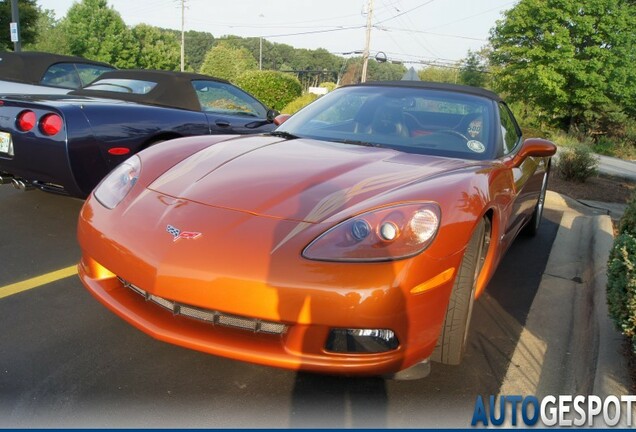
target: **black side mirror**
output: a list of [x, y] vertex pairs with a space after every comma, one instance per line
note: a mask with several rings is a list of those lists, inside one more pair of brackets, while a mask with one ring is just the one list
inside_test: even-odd
[[267, 112], [267, 115], [266, 115], [268, 122], [272, 123], [276, 117], [280, 114], [277, 110], [271, 109], [270, 108]]

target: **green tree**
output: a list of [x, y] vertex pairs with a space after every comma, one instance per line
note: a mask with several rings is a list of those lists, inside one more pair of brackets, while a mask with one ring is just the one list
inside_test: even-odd
[[231, 81], [234, 81], [244, 72], [257, 69], [257, 62], [248, 50], [244, 48], [235, 48], [226, 43], [219, 43], [209, 50], [200, 69], [200, 73], [209, 75]]
[[[40, 13], [40, 9], [37, 5], [36, 0], [18, 0], [18, 6], [20, 21], [20, 40], [22, 44], [31, 44], [35, 42], [37, 34], [37, 24]], [[14, 44], [10, 39], [9, 27], [12, 20], [11, 5], [11, 1], [5, 0], [0, 3], [0, 51], [13, 51]]]
[[454, 67], [428, 66], [418, 71], [419, 78], [423, 81], [446, 83], [458, 83], [459, 75], [459, 70]]
[[347, 85], [352, 84], [359, 83], [361, 79], [362, 63], [362, 57], [358, 57], [354, 58], [347, 59], [343, 67], [342, 68], [342, 72], [339, 81], [340, 85]]
[[621, 0], [521, 0], [492, 28], [490, 40], [493, 50], [490, 58], [491, 64], [496, 66], [494, 81], [498, 90], [507, 93], [508, 99], [534, 104], [540, 108], [542, 120], [565, 130], [574, 127], [590, 134], [603, 133], [625, 120], [627, 115], [636, 115], [636, 44], [636, 7], [633, 1]]
[[59, 26], [65, 34], [68, 41], [69, 50], [71, 54], [106, 62], [121, 68], [130, 68], [136, 66], [136, 57], [139, 50], [138, 43], [134, 40], [131, 30], [127, 28], [119, 13], [109, 7], [106, 0], [83, 0], [72, 5], [64, 19], [60, 22]]
[[245, 38], [233, 36], [229, 36], [219, 40], [235, 48], [246, 48], [256, 60], [262, 58], [262, 69], [267, 70], [276, 70], [295, 73], [304, 86], [317, 85], [324, 81], [333, 81], [337, 80], [338, 73], [342, 65], [342, 59], [322, 48], [312, 50], [295, 48], [289, 45], [270, 42], [263, 38]]
[[[400, 80], [407, 71], [403, 64], [387, 62], [379, 62], [371, 58], [368, 62], [367, 74], [366, 81], [375, 81]], [[339, 58], [340, 65], [342, 72], [340, 79], [340, 84], [345, 85], [357, 83], [361, 82], [362, 66], [362, 57], [353, 57], [346, 60], [344, 67], [342, 65], [343, 58]]]
[[[206, 53], [214, 46], [215, 38], [210, 32], [187, 31], [185, 34], [185, 56], [186, 62], [192, 70], [199, 70], [204, 60]], [[181, 36], [179, 35], [179, 42]]]
[[487, 66], [484, 61], [485, 59], [479, 55], [479, 53], [469, 50], [466, 59], [463, 60], [459, 75], [459, 79], [462, 84], [477, 87], [485, 87], [488, 81], [487, 70]]
[[382, 62], [378, 62], [375, 60], [370, 60], [368, 64], [367, 81], [399, 80], [403, 77], [407, 70], [402, 63]]
[[[185, 42], [184, 52], [185, 56], [185, 69], [191, 71], [199, 71], [204, 60], [206, 53], [215, 45], [215, 37], [210, 33], [191, 30], [185, 32], [184, 38]], [[181, 31], [177, 30], [162, 28], [160, 31], [170, 33], [175, 37], [179, 44], [179, 49], [180, 51], [181, 35]]]
[[[290, 45], [286, 44], [278, 44], [280, 43], [273, 44], [267, 41], [263, 41], [264, 49], [263, 69], [280, 70], [291, 70], [295, 68], [295, 61], [294, 61], [296, 49]], [[267, 46], [271, 46], [271, 50], [266, 50]]]
[[23, 49], [31, 51], [40, 51], [66, 55], [70, 54], [65, 33], [60, 29], [58, 20], [55, 17], [54, 11], [48, 9], [41, 12], [36, 23], [36, 30], [37, 36], [34, 42], [23, 45]]
[[139, 24], [132, 29], [132, 34], [134, 38], [139, 44], [136, 59], [136, 67], [147, 69], [172, 70], [180, 70], [180, 45], [173, 33], [163, 31], [156, 27], [150, 26], [146, 24]]

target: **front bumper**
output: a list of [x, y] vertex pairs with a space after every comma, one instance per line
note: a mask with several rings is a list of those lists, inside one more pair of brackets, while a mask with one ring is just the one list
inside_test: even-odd
[[[108, 214], [92, 197], [87, 200], [80, 216], [78, 235], [83, 254], [79, 267], [80, 278], [91, 294], [120, 317], [156, 339], [191, 349], [238, 360], [287, 369], [349, 375], [383, 375], [398, 372], [428, 358], [435, 347], [446, 310], [453, 281], [448, 281], [425, 290], [410, 291], [451, 267], [457, 267], [461, 258], [461, 253], [439, 260], [422, 255], [406, 260], [381, 263], [330, 263], [309, 261], [299, 255], [308, 238], [295, 238], [275, 253], [271, 252], [272, 240], [285, 235], [296, 223], [243, 214], [239, 212], [188, 203], [168, 203], [181, 206], [170, 218], [175, 224], [202, 231], [196, 220], [204, 220], [207, 227], [219, 225], [219, 233], [211, 233], [209, 228], [199, 240], [174, 242], [161, 221], [156, 228], [121, 224], [119, 217], [137, 219], [132, 205], [120, 215]], [[374, 353], [346, 353], [329, 351], [326, 347], [332, 329], [388, 329], [395, 333], [400, 344], [393, 350]], [[285, 328], [281, 333], [259, 331], [255, 328], [222, 325], [178, 314], [170, 303], [217, 312], [222, 315]], [[164, 206], [168, 200], [161, 197], [150, 201], [151, 205]], [[247, 233], [259, 233], [248, 241], [238, 241]], [[144, 229], [157, 233], [153, 237], [144, 235]], [[134, 291], [128, 284], [134, 284], [144, 295]], [[224, 241], [225, 234], [235, 241]], [[151, 295], [161, 300], [152, 302]], [[142, 214], [150, 213], [147, 207]]]

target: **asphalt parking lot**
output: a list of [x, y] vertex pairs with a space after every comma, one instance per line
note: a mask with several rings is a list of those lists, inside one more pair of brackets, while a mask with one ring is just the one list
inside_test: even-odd
[[[566, 211], [548, 206], [539, 236], [533, 239], [520, 237], [512, 246], [483, 297], [477, 303], [470, 335], [471, 343], [463, 364], [459, 368], [433, 364], [431, 376], [419, 381], [390, 381], [379, 378], [352, 379], [304, 374], [231, 361], [161, 343], [132, 328], [104, 308], [86, 292], [72, 270], [81, 254], [75, 240], [76, 219], [83, 201], [34, 191], [27, 193], [0, 186], [0, 257], [0, 427], [418, 427], [469, 427], [477, 395], [496, 395], [505, 390], [533, 392], [577, 390], [582, 393], [591, 391], [589, 379], [578, 379], [591, 373], [586, 362], [567, 380], [553, 369], [558, 358], [546, 355], [547, 362], [537, 361], [532, 366], [545, 382], [532, 386], [531, 372], [514, 375], [515, 370], [527, 370], [518, 353], [528, 339], [527, 324], [532, 323], [531, 334], [543, 340], [556, 353], [554, 346], [566, 344], [556, 327], [561, 325], [545, 319], [543, 327], [537, 325], [532, 305], [544, 280], [550, 254]], [[579, 285], [585, 275], [573, 275], [569, 282]], [[551, 332], [557, 339], [549, 340]], [[574, 303], [560, 306], [571, 308]]]

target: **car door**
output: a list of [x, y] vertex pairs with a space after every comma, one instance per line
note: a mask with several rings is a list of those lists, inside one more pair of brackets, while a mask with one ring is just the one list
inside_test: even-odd
[[258, 100], [239, 88], [231, 84], [217, 81], [195, 80], [193, 84], [202, 109], [209, 121], [211, 134], [247, 134], [271, 130], [275, 127], [268, 117], [268, 109]]
[[[537, 200], [541, 185], [542, 175], [545, 169], [543, 158], [528, 157], [517, 167], [511, 168], [512, 174], [514, 201], [513, 200], [510, 218], [507, 225], [506, 233], [514, 236], [525, 220], [531, 215]], [[499, 103], [499, 109], [501, 146], [504, 160], [513, 158], [521, 146], [523, 138], [521, 131], [512, 113], [504, 103]]]

